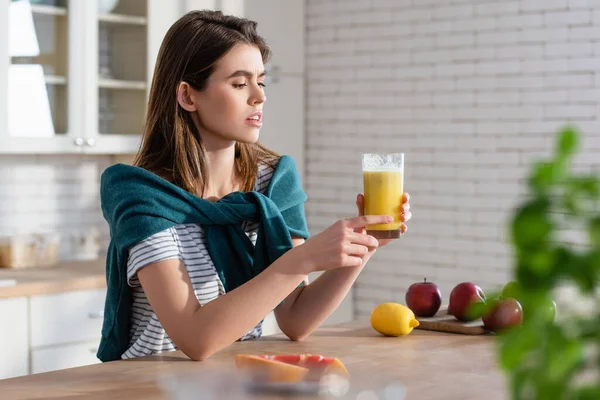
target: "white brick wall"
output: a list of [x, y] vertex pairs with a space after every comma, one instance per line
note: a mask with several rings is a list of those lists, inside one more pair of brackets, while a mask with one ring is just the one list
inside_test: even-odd
[[104, 169], [113, 163], [110, 156], [30, 156], [19, 155], [13, 156], [1, 155], [0, 160], [0, 236], [44, 232], [58, 232], [61, 236], [60, 258], [64, 260], [72, 259], [73, 251], [70, 239], [72, 235], [86, 234], [89, 229], [96, 228], [103, 234], [103, 249], [107, 245], [108, 229], [100, 211], [99, 188], [99, 178]]
[[387, 0], [307, 0], [307, 187], [309, 198], [307, 213], [311, 232], [316, 233], [339, 218], [355, 215], [354, 197], [362, 188], [359, 153], [371, 151], [402, 151], [406, 153], [405, 189], [411, 193], [413, 216], [407, 236], [379, 251], [356, 283], [355, 302], [358, 315], [368, 314], [379, 301], [403, 301], [406, 287], [425, 276], [439, 283], [446, 301], [454, 284], [470, 279], [489, 289], [508, 280], [512, 257], [505, 242], [507, 217], [523, 192], [523, 179], [531, 160], [547, 155], [553, 143], [554, 133], [564, 122], [574, 122], [585, 132], [584, 151], [578, 158], [578, 170], [600, 166], [599, 108], [600, 78], [600, 1], [586, 0]]

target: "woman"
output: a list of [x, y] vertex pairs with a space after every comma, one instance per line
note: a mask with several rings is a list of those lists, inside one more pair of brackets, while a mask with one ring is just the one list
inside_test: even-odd
[[[292, 340], [302, 340], [336, 309], [377, 247], [382, 244], [362, 230], [365, 225], [390, 222], [390, 216], [363, 216], [340, 221], [309, 240], [303, 208], [306, 200], [294, 162], [257, 144], [265, 99], [264, 66], [270, 52], [264, 41], [256, 32], [256, 23], [213, 11], [194, 11], [185, 15], [170, 28], [162, 43], [154, 73], [142, 146], [133, 166], [118, 164], [107, 169], [102, 176], [101, 188], [102, 210], [112, 232], [107, 261], [107, 296], [99, 357], [103, 361], [147, 355], [179, 348], [193, 360], [202, 360], [233, 342], [261, 336], [261, 321], [272, 309], [282, 331]], [[306, 276], [314, 271], [326, 271], [310, 285]], [[409, 220], [408, 199], [401, 200], [404, 208], [403, 221]], [[362, 198], [359, 194], [357, 203], [361, 216]]]

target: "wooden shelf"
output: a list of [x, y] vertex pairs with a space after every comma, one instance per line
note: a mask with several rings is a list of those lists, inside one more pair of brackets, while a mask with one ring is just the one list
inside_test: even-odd
[[46, 84], [57, 85], [66, 85], [67, 83], [67, 78], [63, 76], [51, 75], [45, 75], [45, 80]]
[[114, 79], [100, 78], [98, 84], [100, 88], [109, 89], [137, 90], [146, 90], [147, 86], [146, 82], [142, 81], [134, 81], [122, 80]]
[[54, 6], [50, 5], [31, 4], [32, 13], [36, 14], [40, 14], [58, 16], [66, 16], [68, 12], [65, 7]]
[[99, 14], [98, 18], [100, 22], [119, 24], [123, 24], [143, 26], [147, 25], [147, 18], [142, 16], [137, 16], [121, 14]]

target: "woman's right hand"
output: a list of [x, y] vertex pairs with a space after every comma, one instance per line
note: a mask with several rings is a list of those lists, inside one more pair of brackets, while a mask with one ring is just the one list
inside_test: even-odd
[[344, 267], [357, 267], [362, 265], [364, 256], [371, 250], [378, 247], [379, 243], [373, 236], [355, 231], [373, 224], [385, 224], [393, 221], [392, 216], [378, 215], [369, 215], [340, 220], [320, 233], [310, 238], [303, 244], [297, 247], [297, 251], [302, 251], [302, 258], [303, 272], [307, 274], [312, 272], [321, 271]]

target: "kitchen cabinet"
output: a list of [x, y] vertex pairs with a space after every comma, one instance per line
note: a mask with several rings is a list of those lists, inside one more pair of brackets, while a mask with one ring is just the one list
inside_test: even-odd
[[94, 289], [92, 290], [78, 290], [60, 293], [33, 296], [29, 297], [30, 319], [30, 344], [31, 362], [30, 373], [37, 373], [92, 364], [99, 363], [96, 354], [101, 334], [106, 289]]
[[29, 369], [28, 346], [28, 306], [26, 297], [19, 297], [1, 300], [0, 301], [0, 379], [4, 379], [28, 374]]
[[180, 14], [180, 4], [176, 1], [148, 0], [0, 0], [0, 154], [80, 153], [103, 154], [123, 154], [137, 152], [144, 119], [148, 91], [158, 50], [165, 33]]
[[32, 349], [31, 354], [31, 374], [39, 373], [94, 364], [100, 363], [96, 356], [98, 345], [98, 340], [86, 342], [70, 344], [37, 349]]
[[265, 124], [261, 133], [261, 141], [278, 152], [291, 155], [295, 159], [302, 174], [304, 170], [304, 0], [281, 1], [275, 0], [181, 0], [175, 1], [153, 0], [0, 0], [0, 154], [61, 154], [68, 153], [105, 154], [129, 154], [137, 152], [146, 109], [147, 96], [159, 47], [168, 28], [185, 12], [195, 9], [221, 9], [227, 13], [258, 20], [260, 33], [266, 37], [273, 51], [273, 57], [268, 66], [267, 95], [270, 100], [265, 106]]
[[58, 293], [4, 299], [0, 301], [0, 374], [0, 379], [55, 370], [99, 363], [96, 354], [100, 339], [106, 288], [100, 289], [75, 290]]
[[94, 340], [99, 339], [102, 326], [105, 295], [106, 289], [99, 289], [95, 290], [83, 290], [54, 294], [34, 296], [30, 297], [31, 333], [31, 345], [33, 349], [50, 346]]

